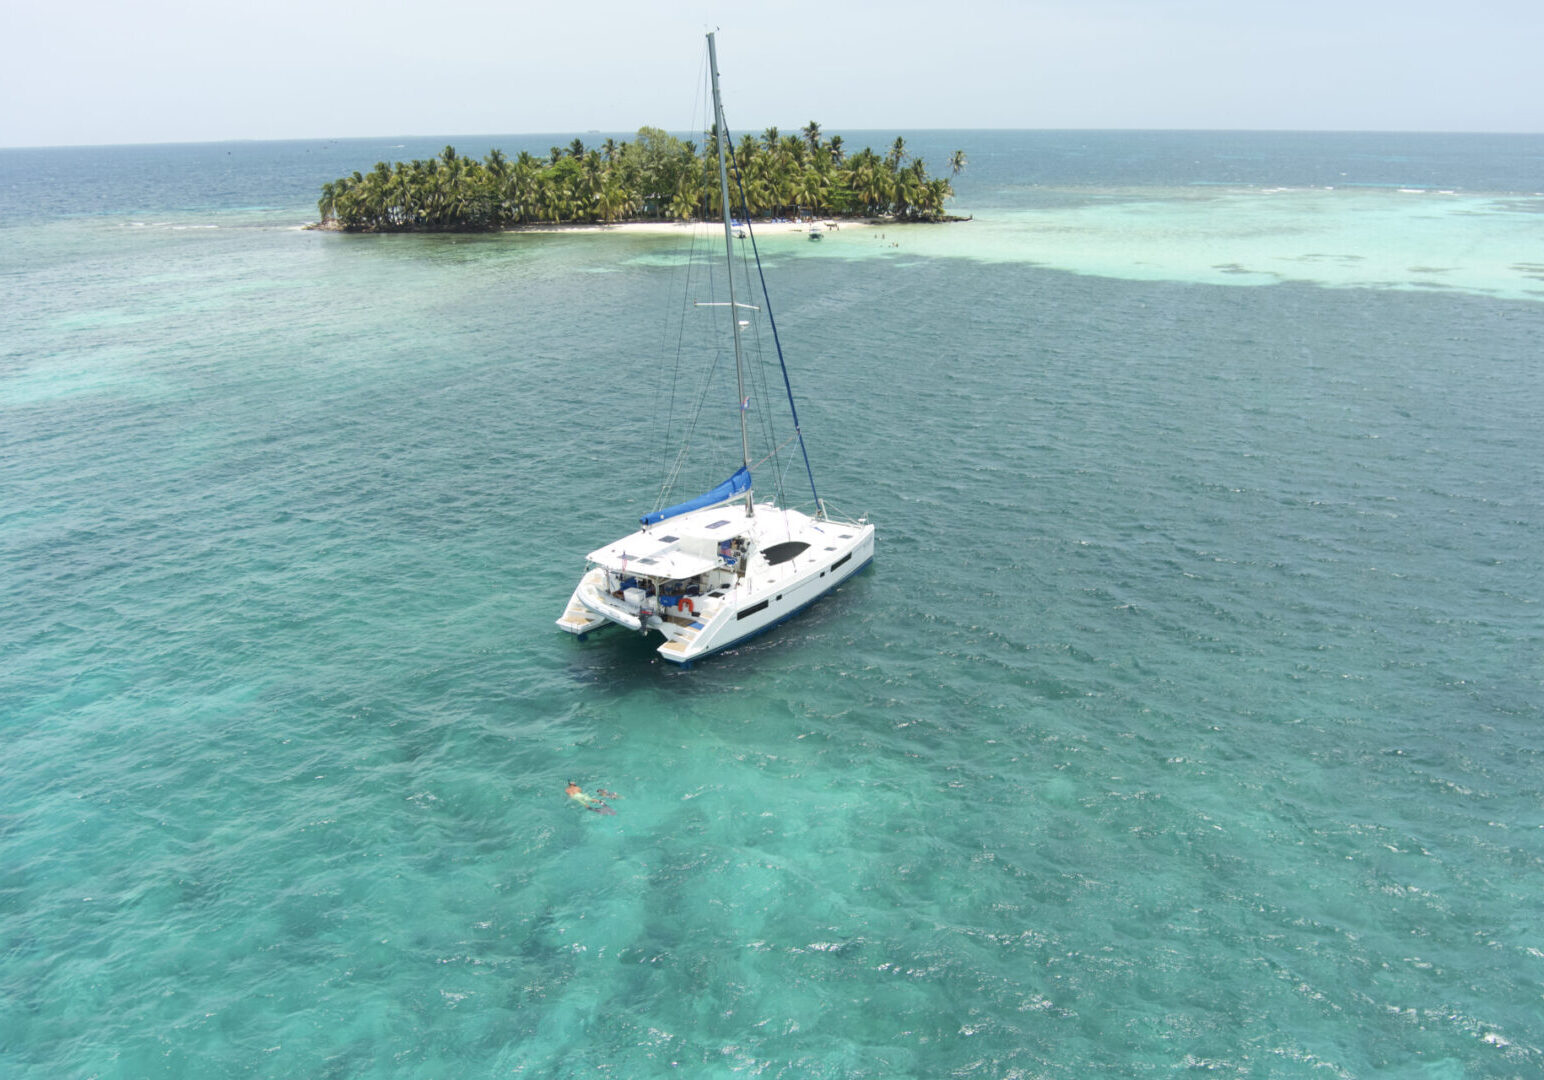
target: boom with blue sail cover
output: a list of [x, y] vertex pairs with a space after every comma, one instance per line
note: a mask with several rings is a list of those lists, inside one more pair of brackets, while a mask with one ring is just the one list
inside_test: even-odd
[[649, 526], [670, 518], [695, 510], [726, 502], [750, 490], [753, 484], [749, 469], [743, 466], [728, 479], [713, 489], [690, 500], [644, 515], [639, 519], [642, 525]]

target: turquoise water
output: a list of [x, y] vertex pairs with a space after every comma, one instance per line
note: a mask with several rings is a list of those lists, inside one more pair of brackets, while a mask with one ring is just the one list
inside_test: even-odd
[[[1544, 716], [1544, 468], [1540, 198], [1519, 180], [1542, 159], [1539, 139], [960, 134], [915, 139], [968, 149], [959, 227], [762, 240], [822, 494], [879, 525], [875, 566], [795, 622], [684, 672], [629, 634], [575, 642], [553, 625], [589, 552], [650, 505], [664, 456], [651, 409], [669, 240], [635, 236], [349, 237], [298, 231], [341, 149], [317, 144], [0, 153], [6, 204], [0, 290], [0, 1072], [7, 1076], [1073, 1077], [1152, 1075], [1526, 1077], [1544, 1073], [1544, 788], [1536, 736]], [[568, 778], [620, 792], [615, 818], [577, 812], [560, 791]]]

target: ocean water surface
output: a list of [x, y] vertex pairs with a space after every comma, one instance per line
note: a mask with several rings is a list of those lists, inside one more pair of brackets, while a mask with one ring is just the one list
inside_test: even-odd
[[[1544, 574], [1544, 179], [1544, 137], [924, 131], [907, 143], [935, 166], [963, 147], [957, 225], [836, 231], [819, 245], [768, 230], [760, 240], [822, 495], [878, 524], [876, 564], [795, 622], [684, 672], [621, 630], [578, 643], [553, 626], [590, 552], [651, 506], [666, 456], [656, 404], [672, 239], [611, 233], [370, 237], [304, 232], [320, 182], [384, 159], [433, 155], [448, 139], [0, 151], [0, 1074], [9, 1077], [640, 1077], [1537, 1076], [1544, 1072]], [[566, 779], [619, 792], [614, 818], [578, 812], [561, 793]], [[513, 153], [571, 135], [482, 140]]]

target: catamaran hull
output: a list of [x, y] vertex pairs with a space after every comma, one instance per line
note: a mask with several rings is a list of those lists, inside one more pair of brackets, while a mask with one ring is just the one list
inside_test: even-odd
[[664, 658], [678, 664], [689, 664], [697, 660], [713, 656], [742, 644], [797, 616], [846, 581], [860, 574], [872, 564], [872, 554], [868, 559], [825, 586], [818, 592], [794, 606], [786, 604], [776, 609], [769, 606], [764, 619], [751, 628], [743, 628], [732, 640], [696, 651], [685, 657], [666, 652], [664, 645], [658, 650]]
[[875, 534], [872, 525], [806, 521], [810, 531], [796, 530], [799, 535], [819, 541], [821, 548], [808, 544], [806, 551], [819, 550], [821, 558], [806, 553], [777, 564], [758, 565], [756, 556], [751, 556], [752, 572], [728, 585], [674, 604], [661, 604], [656, 597], [624, 596], [626, 590], [608, 591], [616, 582], [616, 571], [596, 565], [584, 575], [557, 625], [578, 637], [611, 624], [637, 631], [657, 631], [666, 638], [657, 650], [663, 658], [677, 664], [688, 664], [738, 645], [797, 615], [872, 563]]
[[873, 557], [873, 532], [869, 527], [854, 547], [825, 565], [811, 567], [809, 572], [762, 593], [732, 598], [735, 602], [716, 613], [712, 621], [689, 640], [683, 636], [665, 642], [658, 650], [662, 657], [675, 663], [688, 663], [726, 650], [742, 643], [797, 615], [870, 564]]

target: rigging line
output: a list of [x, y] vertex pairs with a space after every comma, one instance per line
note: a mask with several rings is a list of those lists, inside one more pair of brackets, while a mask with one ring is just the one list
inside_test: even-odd
[[[678, 291], [684, 298], [690, 286], [690, 249], [688, 248], [688, 265], [675, 268], [671, 275], [662, 336], [666, 341], [674, 323], [675, 334], [675, 354], [668, 386], [668, 402], [662, 413], [659, 408], [662, 385], [656, 381], [655, 415], [662, 415], [667, 419], [663, 445], [670, 446], [677, 445], [674, 430], [676, 422], [676, 402], [680, 382], [684, 353], [685, 318], [682, 305], [673, 302]], [[672, 482], [668, 455], [660, 458], [661, 474], [658, 501], [653, 510], [663, 506]], [[662, 340], [660, 352], [661, 357], [669, 355]]]
[[670, 406], [666, 416], [666, 436], [662, 445], [675, 448], [674, 455], [662, 455], [662, 463], [666, 467], [656, 509], [665, 505], [690, 456], [702, 416], [703, 402], [700, 387], [694, 399], [688, 384], [694, 381], [684, 376], [689, 362], [695, 370], [697, 352], [688, 341], [688, 300], [693, 284], [690, 268], [696, 257], [694, 236], [688, 254], [688, 265], [683, 276], [684, 282], [677, 311], [678, 329], [676, 362], [672, 377]]
[[[735, 189], [739, 196], [741, 214], [761, 281], [761, 289], [764, 299], [769, 300], [756, 246], [744, 177], [734, 151], [733, 136], [720, 102], [716, 101], [716, 110], [714, 135], [726, 149], [723, 156], [735, 180]], [[783, 485], [783, 471], [778, 455], [772, 410], [758, 407], [757, 421], [764, 444], [772, 448], [769, 456], [778, 463], [773, 472], [774, 488], [781, 500]], [[758, 361], [751, 373], [752, 387], [762, 401], [770, 400], [771, 396], [765, 368], [760, 359], [763, 354], [760, 348], [761, 337], [759, 324], [754, 324], [753, 335]], [[747, 293], [753, 292], [749, 269], [751, 260], [742, 250], [740, 257], [740, 269], [743, 274]], [[771, 328], [781, 364], [781, 352], [774, 321]], [[733, 204], [722, 208], [725, 220], [732, 217]], [[795, 435], [802, 439], [798, 429], [796, 412], [793, 412]], [[732, 277], [736, 269], [731, 259], [727, 270]], [[742, 410], [748, 408], [747, 400], [740, 402]]]
[[[773, 473], [775, 489], [780, 499], [783, 493], [781, 464], [777, 456], [777, 417], [774, 410], [762, 406], [772, 401], [767, 375], [761, 322], [754, 320], [750, 322], [751, 351], [756, 362], [748, 370], [755, 407], [755, 419], [762, 446], [771, 447], [771, 456], [777, 466]], [[746, 295], [751, 295], [753, 283], [749, 271], [749, 259], [741, 247], [740, 270], [743, 276]], [[742, 207], [749, 217], [745, 193], [736, 176]]]
[[[757, 413], [763, 445], [771, 448], [768, 455], [774, 464], [775, 489], [781, 502], [784, 492], [783, 483], [785, 472], [782, 466], [776, 430], [776, 419], [771, 408], [758, 408]], [[754, 375], [760, 402], [770, 402], [772, 398], [766, 374], [766, 364], [758, 362]], [[756, 354], [759, 362], [764, 355], [762, 351], [760, 327], [757, 323], [755, 330]]]
[[[676, 331], [675, 356], [669, 383], [669, 405], [662, 415], [658, 409], [660, 392], [656, 382], [655, 414], [665, 417], [665, 431], [662, 445], [679, 447], [674, 455], [661, 454], [660, 488], [653, 509], [659, 509], [666, 504], [688, 461], [719, 359], [718, 352], [694, 407], [677, 418], [678, 397], [683, 396], [683, 372], [688, 349], [686, 339], [692, 287], [701, 275], [707, 278], [709, 289], [713, 288], [711, 274], [699, 275], [699, 246], [703, 241], [702, 231], [694, 226], [688, 229], [684, 245], [678, 245], [672, 253], [678, 258], [685, 252], [684, 262], [673, 269], [662, 337], [667, 341], [672, 322]], [[704, 49], [688, 115], [693, 118], [686, 130], [696, 130], [697, 121], [705, 121], [708, 111], [709, 57]], [[675, 303], [676, 282], [679, 286], [680, 303]], [[659, 356], [668, 356], [663, 340]], [[665, 210], [668, 217], [673, 212], [673, 204]], [[679, 440], [675, 432], [678, 422], [680, 429]], [[692, 159], [694, 165], [697, 159], [694, 147]]]
[[[710, 399], [721, 389], [714, 383], [727, 355], [720, 342], [709, 345], [713, 360], [698, 392], [695, 406], [691, 411], [690, 420], [670, 474], [671, 485], [678, 479], [685, 467], [690, 454], [691, 445], [704, 418], [713, 414], [708, 405]], [[693, 267], [701, 266], [700, 280], [706, 286], [710, 300], [705, 306], [721, 306], [717, 301], [719, 283], [711, 270], [718, 264], [711, 256], [712, 242], [703, 240], [709, 254], [699, 261], [694, 256]]]
[[[784, 501], [784, 483], [786, 472], [779, 457], [773, 410], [758, 408], [757, 415], [760, 436], [764, 445], [772, 448], [768, 457], [774, 462], [773, 485], [779, 502]], [[763, 360], [764, 354], [761, 341], [761, 328], [759, 323], [751, 323], [757, 362], [750, 372], [759, 401], [771, 401], [771, 393]], [[736, 161], [732, 170], [747, 233], [751, 237], [754, 248], [754, 230], [751, 224], [744, 178]], [[753, 292], [749, 268], [750, 260], [741, 248], [740, 260], [747, 296]]]
[[[675, 322], [675, 355], [669, 383], [669, 404], [662, 414], [667, 421], [663, 446], [680, 446], [682, 456], [695, 432], [696, 413], [677, 415], [678, 401], [682, 392], [683, 374], [686, 358], [686, 300], [692, 285], [691, 268], [694, 262], [696, 238], [693, 234], [688, 239], [686, 264], [678, 269], [674, 279], [679, 283], [680, 303], [674, 303], [677, 289], [671, 288], [668, 320]], [[669, 455], [661, 457], [661, 486], [656, 509], [664, 505], [679, 473], [679, 460], [673, 466]], [[675, 431], [678, 421], [680, 426], [679, 442]]]
[[[662, 411], [659, 407], [663, 389], [661, 380], [655, 381], [654, 414], [665, 418], [664, 446], [678, 446], [675, 431], [677, 421], [676, 410], [685, 350], [686, 314], [685, 302], [691, 287], [696, 244], [696, 230], [689, 230], [685, 244], [674, 247], [673, 254], [679, 257], [684, 247], [685, 261], [672, 267], [667, 277], [667, 303], [662, 314], [661, 343], [658, 355], [663, 358], [669, 355], [666, 345], [673, 323], [675, 331], [675, 354], [668, 386], [668, 404]], [[658, 509], [664, 505], [679, 473], [679, 460], [673, 469], [669, 454], [660, 456], [660, 489], [653, 509]], [[707, 62], [704, 54], [688, 115], [699, 119], [705, 112], [703, 107]], [[681, 444], [686, 444], [689, 431], [687, 419], [682, 416], [680, 423], [682, 431]], [[674, 302], [679, 287], [681, 303]]]
[[[789, 445], [797, 441], [799, 433], [793, 432], [780, 441], [776, 440], [769, 409], [762, 413], [766, 418], [763, 428], [766, 444], [770, 448], [758, 463], [758, 467], [770, 461], [773, 467], [772, 473], [779, 503], [786, 508], [788, 501], [785, 497], [788, 474], [796, 462], [791, 459], [785, 462], [783, 452]], [[767, 393], [764, 379], [762, 379], [763, 393]]]
[[697, 395], [695, 406], [691, 411], [688, 419], [683, 420], [683, 431], [680, 448], [677, 452], [669, 474], [668, 481], [671, 488], [679, 478], [690, 455], [690, 450], [705, 411], [707, 402], [714, 389], [714, 378], [718, 371], [723, 357], [723, 350], [717, 349], [714, 354], [712, 363]]
[[[785, 483], [787, 472], [784, 466], [776, 430], [779, 418], [773, 408], [760, 409], [759, 416], [764, 444], [771, 448], [770, 453], [774, 466], [773, 476], [776, 491], [780, 502], [786, 501]], [[773, 401], [766, 363], [757, 368], [756, 377], [761, 402], [769, 403]], [[761, 345], [761, 332], [759, 324], [757, 330], [758, 350]], [[757, 356], [765, 356], [764, 352], [759, 351]]]
[[777, 446], [773, 447], [770, 451], [755, 463], [754, 466], [758, 467], [770, 460], [775, 460], [777, 455], [778, 451], [784, 448], [795, 440], [796, 436], [791, 435]]
[[[753, 230], [749, 228], [749, 216], [747, 212], [747, 234], [755, 260], [765, 307], [790, 407], [794, 430], [798, 439], [816, 507], [820, 507], [820, 500], [816, 488], [807, 450], [803, 438], [787, 368], [776, 327], [775, 319]], [[740, 187], [743, 206], [744, 198], [743, 183], [736, 168], [737, 183]]]

